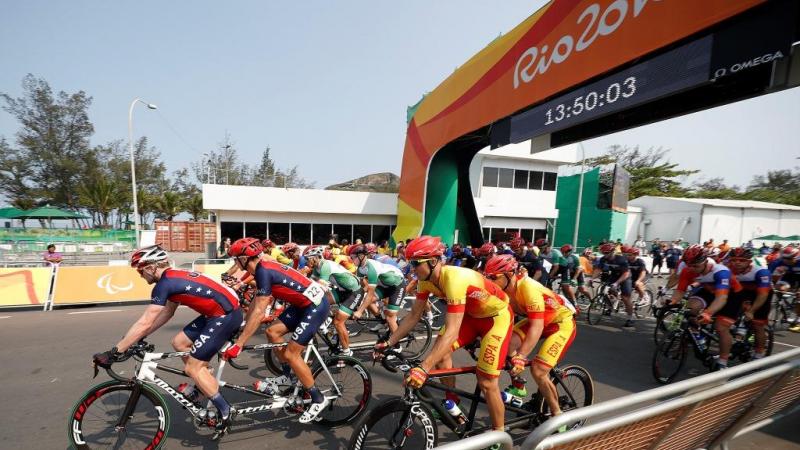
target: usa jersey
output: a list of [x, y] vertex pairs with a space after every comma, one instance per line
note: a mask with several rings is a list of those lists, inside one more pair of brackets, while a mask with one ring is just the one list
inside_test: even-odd
[[295, 306], [304, 308], [313, 302], [304, 294], [314, 283], [298, 271], [290, 267], [271, 260], [262, 260], [256, 267], [254, 278], [255, 278], [257, 290], [256, 295], [261, 296], [271, 296]]
[[687, 266], [680, 272], [677, 290], [685, 292], [690, 284], [697, 282], [701, 283], [701, 288], [717, 295], [722, 294], [726, 294], [730, 291], [739, 292], [741, 287], [736, 277], [732, 277], [731, 271], [725, 266], [715, 262], [711, 259], [707, 259], [707, 264], [711, 265], [711, 270], [704, 274], [697, 274]]
[[741, 285], [743, 291], [758, 293], [769, 292], [771, 288], [771, 276], [770, 271], [766, 268], [752, 264], [749, 270], [742, 274], [736, 274], [736, 278]]
[[781, 259], [772, 261], [769, 265], [769, 271], [777, 278], [779, 277], [781, 281], [785, 281], [789, 283], [793, 286], [800, 284], [800, 261], [795, 262], [793, 265], [787, 264]]
[[184, 305], [207, 317], [218, 317], [223, 316], [239, 308], [238, 296], [233, 290], [199, 273], [176, 269], [167, 269], [155, 285], [151, 295], [151, 304], [163, 306], [169, 301]]

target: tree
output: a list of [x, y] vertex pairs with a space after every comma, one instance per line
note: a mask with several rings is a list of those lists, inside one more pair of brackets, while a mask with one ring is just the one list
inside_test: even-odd
[[800, 175], [800, 171], [784, 169], [782, 170], [769, 171], [766, 175], [755, 176], [745, 192], [744, 197], [751, 200], [788, 204], [800, 206]]
[[623, 167], [630, 175], [629, 198], [637, 198], [643, 196], [667, 196], [686, 197], [691, 191], [682, 185], [678, 178], [697, 173], [697, 170], [678, 169], [678, 164], [670, 162], [667, 157], [669, 150], [661, 148], [650, 148], [645, 151], [640, 150], [638, 145], [632, 148], [626, 146], [614, 145], [609, 147], [606, 155], [586, 159], [586, 166], [593, 167], [615, 163]]
[[23, 96], [15, 98], [0, 92], [0, 97], [5, 103], [4, 110], [16, 118], [22, 126], [16, 134], [16, 160], [25, 162], [29, 171], [23, 177], [30, 185], [38, 200], [58, 206], [74, 209], [78, 208], [78, 187], [81, 183], [82, 164], [89, 150], [89, 139], [95, 130], [87, 115], [92, 99], [83, 91], [71, 94], [62, 91], [55, 95], [46, 80], [28, 74], [22, 81]]
[[22, 152], [18, 149], [12, 148], [4, 138], [0, 138], [0, 189], [8, 200], [12, 203], [16, 203], [20, 202], [26, 204], [35, 205], [37, 196], [29, 181], [33, 173], [29, 158]]
[[742, 198], [742, 194], [738, 186], [728, 186], [724, 183], [724, 179], [720, 177], [716, 177], [705, 181], [698, 181], [693, 184], [692, 189], [692, 196], [698, 198], [731, 199], [735, 199]]
[[197, 221], [202, 220], [203, 213], [204, 213], [202, 196], [199, 192], [189, 197], [185, 202], [185, 207], [186, 211], [190, 214], [192, 221]]
[[89, 182], [81, 185], [79, 191], [81, 202], [86, 205], [93, 218], [94, 224], [107, 229], [110, 225], [109, 218], [113, 210], [120, 207], [122, 194], [116, 181], [103, 177], [99, 177]]
[[168, 221], [173, 221], [174, 217], [184, 211], [180, 194], [176, 192], [167, 191], [162, 193], [160, 197], [156, 199], [155, 204], [156, 214], [158, 217]]

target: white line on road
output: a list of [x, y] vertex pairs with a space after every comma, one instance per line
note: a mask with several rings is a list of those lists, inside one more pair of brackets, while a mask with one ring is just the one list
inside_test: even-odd
[[68, 315], [89, 314], [100, 313], [115, 312], [119, 312], [123, 310], [114, 309], [112, 310], [108, 310], [90, 311], [72, 312], [68, 313]]
[[7, 319], [9, 318], [13, 316], [0, 316], [0, 319]]
[[777, 344], [789, 347], [796, 348], [800, 348], [800, 346], [790, 344], [786, 343], [778, 342], [776, 340], [775, 344]]

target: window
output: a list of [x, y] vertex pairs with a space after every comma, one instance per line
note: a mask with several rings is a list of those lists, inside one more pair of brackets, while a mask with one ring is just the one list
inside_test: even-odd
[[513, 188], [513, 183], [514, 169], [499, 169], [499, 187], [504, 188]]
[[497, 187], [498, 183], [498, 169], [490, 167], [483, 167], [483, 186], [490, 187]]
[[528, 189], [528, 174], [529, 174], [527, 170], [514, 170], [514, 189]]
[[334, 227], [334, 232], [337, 236], [338, 242], [341, 243], [345, 238], [348, 242], [353, 243], [352, 234], [352, 224], [334, 224], [333, 229]]
[[490, 231], [491, 229], [487, 227], [483, 227], [485, 228], [482, 228], [482, 236], [484, 241], [489, 240], [490, 238]]
[[531, 171], [530, 174], [529, 186], [527, 187], [530, 189], [537, 190], [541, 190], [542, 188], [543, 176], [543, 172], [537, 171]]
[[331, 237], [332, 231], [332, 224], [312, 224], [313, 234], [313, 244], [327, 244]]
[[527, 242], [529, 242], [533, 241], [534, 231], [533, 229], [522, 229], [520, 232], [520, 236]]
[[260, 239], [266, 238], [267, 234], [267, 223], [263, 222], [245, 222], [245, 235], [248, 237], [254, 237]]
[[371, 242], [371, 225], [362, 225], [355, 224], [353, 227], [353, 241], [354, 243], [357, 239], [361, 239], [362, 243], [366, 243]]
[[549, 191], [556, 191], [557, 173], [549, 172], [544, 172], [544, 180], [543, 189]]
[[535, 229], [534, 232], [534, 240], [542, 239], [546, 239], [547, 237], [547, 231], [544, 229]]
[[221, 237], [220, 241], [226, 237], [231, 239], [232, 242], [243, 237], [243, 222], [229, 222], [221, 221], [220, 224], [221, 233]]
[[289, 241], [289, 223], [284, 223], [270, 222], [268, 228], [268, 238], [276, 244], [281, 245]]
[[389, 240], [390, 236], [390, 227], [387, 225], [373, 225], [372, 228], [373, 238], [373, 242], [379, 245], [385, 240]]
[[311, 224], [305, 223], [292, 223], [291, 226], [292, 233], [291, 234], [292, 241], [300, 245], [309, 245], [311, 242]]

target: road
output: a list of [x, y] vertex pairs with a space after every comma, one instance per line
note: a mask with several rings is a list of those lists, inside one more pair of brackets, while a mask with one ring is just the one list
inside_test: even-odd
[[[35, 311], [0, 311], [0, 337], [5, 344], [0, 349], [0, 395], [4, 409], [0, 430], [0, 448], [58, 449], [67, 447], [67, 417], [74, 402], [90, 387], [105, 378], [103, 372], [96, 381], [91, 379], [90, 358], [93, 353], [105, 350], [114, 344], [141, 312], [142, 305], [127, 305], [58, 310], [46, 313]], [[589, 326], [581, 321], [576, 339], [566, 358], [567, 362], [581, 365], [590, 371], [594, 379], [597, 401], [609, 400], [623, 395], [657, 387], [649, 372], [652, 353], [652, 320], [637, 321], [637, 330], [624, 330], [614, 326]], [[181, 410], [172, 402], [172, 423], [167, 448], [187, 447], [233, 449], [252, 449], [343, 448], [351, 432], [349, 426], [331, 430], [315, 426], [302, 426], [293, 419], [279, 417], [257, 426], [239, 426], [218, 445], [196, 434]], [[800, 449], [799, 415], [733, 442], [736, 449]], [[168, 349], [171, 337], [196, 316], [189, 308], [180, 307], [172, 321], [149, 339], [161, 349]], [[402, 393], [399, 377], [377, 368], [371, 371], [374, 385], [373, 402]], [[782, 331], [776, 335], [776, 353], [800, 346], [800, 335]], [[226, 379], [247, 385], [255, 376], [264, 376], [266, 372], [253, 370], [241, 372], [227, 370]], [[256, 367], [257, 359], [251, 356], [250, 365]], [[166, 381], [177, 381], [177, 377], [166, 376]]]

